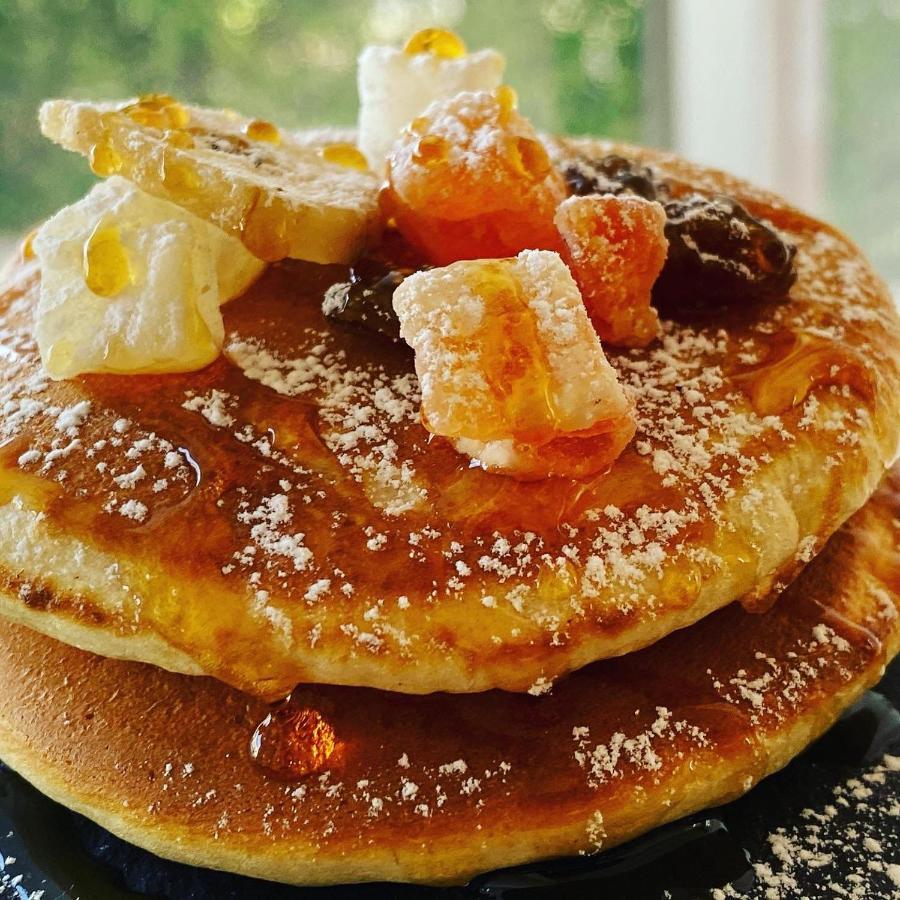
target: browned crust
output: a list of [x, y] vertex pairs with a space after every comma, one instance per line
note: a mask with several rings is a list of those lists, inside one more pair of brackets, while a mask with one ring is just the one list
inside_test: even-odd
[[[615, 844], [685, 813], [735, 797], [788, 761], [880, 676], [899, 646], [900, 471], [837, 535], [766, 614], [750, 614], [735, 604], [637, 654], [588, 666], [559, 683], [551, 695], [538, 698], [509, 694], [402, 696], [355, 688], [308, 688], [302, 696], [333, 723], [339, 742], [328, 772], [288, 784], [270, 780], [250, 762], [245, 751], [248, 735], [266, 707], [214, 681], [169, 674], [151, 667], [91, 656], [10, 624], [0, 636], [0, 756], [53, 798], [86, 814], [125, 838], [170, 858], [276, 880], [310, 884], [386, 879], [426, 882], [459, 881], [488, 868]], [[594, 749], [618, 745], [617, 760]]]

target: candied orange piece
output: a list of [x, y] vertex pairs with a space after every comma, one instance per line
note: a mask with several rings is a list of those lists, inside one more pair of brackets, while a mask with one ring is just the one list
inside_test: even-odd
[[554, 252], [528, 250], [514, 258], [460, 261], [443, 268], [422, 271], [407, 278], [394, 292], [394, 306], [400, 320], [402, 337], [413, 347], [422, 393], [422, 419], [428, 430], [453, 440], [457, 449], [477, 460], [485, 468], [528, 479], [557, 475], [586, 475], [607, 469], [635, 433], [633, 406], [605, 357], [600, 342], [586, 314], [578, 289], [562, 259]]
[[561, 241], [553, 223], [554, 210], [566, 195], [564, 179], [553, 167], [546, 150], [530, 123], [515, 110], [515, 94], [503, 85], [495, 91], [466, 92], [433, 103], [403, 131], [388, 157], [388, 184], [382, 195], [382, 206], [406, 238], [437, 265], [464, 259], [511, 256], [523, 249], [561, 249]]
[[634, 196], [590, 195], [571, 197], [558, 207], [555, 222], [565, 243], [563, 254], [580, 288], [588, 313], [601, 340], [616, 345], [633, 347], [644, 346], [654, 339], [660, 330], [657, 312], [651, 305], [651, 289], [665, 262], [668, 244], [664, 234], [666, 215], [661, 204]]

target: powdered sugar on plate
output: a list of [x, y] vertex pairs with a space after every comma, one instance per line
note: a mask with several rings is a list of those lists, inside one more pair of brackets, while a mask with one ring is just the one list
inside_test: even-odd
[[803, 809], [797, 823], [777, 828], [768, 837], [768, 852], [752, 863], [758, 883], [748, 894], [740, 893], [729, 887], [713, 890], [711, 896], [715, 900], [742, 897], [758, 900], [818, 900], [822, 898], [845, 898], [849, 900], [869, 900], [900, 897], [900, 757], [886, 755], [879, 764], [869, 767], [833, 789], [831, 801], [816, 809]]

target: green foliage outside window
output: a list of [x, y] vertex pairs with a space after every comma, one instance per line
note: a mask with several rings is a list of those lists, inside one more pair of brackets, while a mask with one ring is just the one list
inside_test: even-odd
[[427, 25], [446, 24], [460, 32], [471, 48], [494, 45], [508, 55], [508, 81], [519, 90], [523, 110], [544, 129], [637, 138], [640, 120], [640, 57], [642, 13], [640, 0], [312, 0], [230, 0], [198, 2], [171, 0], [4, 0], [0, 12], [0, 233], [19, 231], [84, 193], [93, 180], [83, 160], [52, 145], [38, 134], [36, 109], [43, 98], [58, 96], [113, 99], [162, 90], [200, 104], [229, 107], [291, 127], [353, 123], [356, 114], [355, 61], [362, 46], [371, 42], [400, 44], [410, 32]]
[[827, 207], [831, 216], [868, 252], [880, 273], [894, 286], [900, 303], [900, 3], [895, 0], [830, 0], [827, 7], [828, 112], [827, 127], [828, 142]]

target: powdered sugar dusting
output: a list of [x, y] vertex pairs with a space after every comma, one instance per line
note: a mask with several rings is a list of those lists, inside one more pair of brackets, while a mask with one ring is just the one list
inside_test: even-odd
[[[225, 359], [187, 377], [99, 379], [48, 384], [41, 375], [27, 325], [33, 296], [7, 302], [0, 325], [0, 438], [26, 483], [46, 482], [59, 506], [84, 505], [69, 521], [99, 522], [107, 540], [124, 553], [129, 538], [174, 564], [188, 552], [173, 535], [190, 521], [210, 536], [191, 563], [191, 574], [222, 586], [255, 622], [261, 616], [290, 647], [284, 658], [315, 667], [339, 656], [349, 677], [371, 682], [381, 670], [370, 657], [398, 656], [404, 679], [441, 679], [419, 687], [543, 689], [574, 661], [622, 647], [639, 626], [648, 638], [662, 635], [676, 617], [684, 624], [694, 604], [750, 589], [763, 571], [781, 585], [820, 551], [828, 528], [810, 514], [794, 537], [768, 527], [803, 509], [800, 499], [813, 471], [819, 484], [856, 471], [871, 447], [873, 404], [846, 384], [821, 383], [795, 406], [768, 413], [754, 403], [757, 382], [778, 378], [785, 331], [830, 347], [861, 346], [871, 367], [887, 366], [879, 287], [851, 246], [832, 233], [803, 226], [789, 236], [798, 245], [798, 279], [789, 302], [701, 326], [666, 321], [660, 339], [643, 350], [606, 350], [610, 364], [636, 410], [637, 434], [609, 474], [589, 480], [548, 479], [526, 483], [468, 468], [468, 459], [422, 427], [420, 386], [408, 350], [323, 319], [319, 304], [332, 279], [345, 281], [348, 273], [289, 261], [271, 268], [253, 292], [224, 310], [231, 334]], [[764, 671], [714, 673], [736, 703], [766, 706]], [[572, 322], [554, 317], [549, 295], [535, 293], [555, 347]], [[545, 255], [526, 254], [522, 264], [541, 285], [548, 274]], [[769, 488], [785, 461], [798, 463], [781, 483], [782, 498]], [[480, 305], [456, 296], [462, 312], [477, 320]], [[490, 662], [471, 671], [466, 661], [480, 653]], [[840, 648], [831, 640], [819, 644], [839, 660]], [[508, 666], [505, 647], [528, 664]], [[893, 616], [893, 604], [883, 602], [877, 615]]]
[[407, 374], [391, 378], [382, 371], [346, 366], [343, 351], [329, 349], [322, 334], [323, 342], [313, 345], [305, 357], [284, 359], [254, 342], [234, 340], [227, 348], [228, 356], [250, 377], [286, 396], [316, 394], [323, 439], [352, 478], [364, 485], [370, 500], [390, 516], [412, 511], [427, 500], [427, 490], [417, 477], [411, 460], [399, 458], [397, 441], [391, 436], [392, 429], [417, 422], [419, 395], [415, 375]]
[[809, 686], [828, 672], [837, 672], [842, 679], [849, 680], [850, 674], [846, 666], [851, 657], [851, 644], [831, 627], [822, 622], [813, 627], [809, 640], [799, 639], [778, 658], [757, 652], [754, 669], [742, 668], [731, 674], [707, 670], [713, 686], [723, 700], [745, 710], [754, 726], [766, 721], [781, 722], [796, 713], [799, 704], [805, 697]]
[[[753, 890], [745, 894], [728, 887], [711, 891], [713, 900], [742, 897], [758, 900], [793, 900], [801, 896], [845, 898], [849, 900], [867, 900], [900, 896], [900, 805], [895, 801], [899, 791], [896, 757], [886, 756], [882, 761], [835, 787], [830, 801], [819, 808], [802, 810], [797, 824], [778, 828], [768, 836], [769, 853], [753, 863], [757, 881]], [[873, 787], [880, 787], [879, 796], [889, 798], [884, 803], [874, 797]]]
[[652, 777], [663, 769], [663, 755], [671, 752], [676, 736], [684, 736], [697, 748], [709, 746], [709, 739], [702, 729], [682, 719], [675, 720], [671, 711], [664, 707], [656, 707], [655, 718], [642, 730], [630, 735], [623, 732], [615, 732], [607, 741], [591, 746], [590, 729], [584, 726], [577, 726], [571, 731], [576, 747], [574, 754], [576, 761], [587, 773], [588, 785], [593, 788], [614, 779], [621, 779], [639, 773], [648, 774]]

